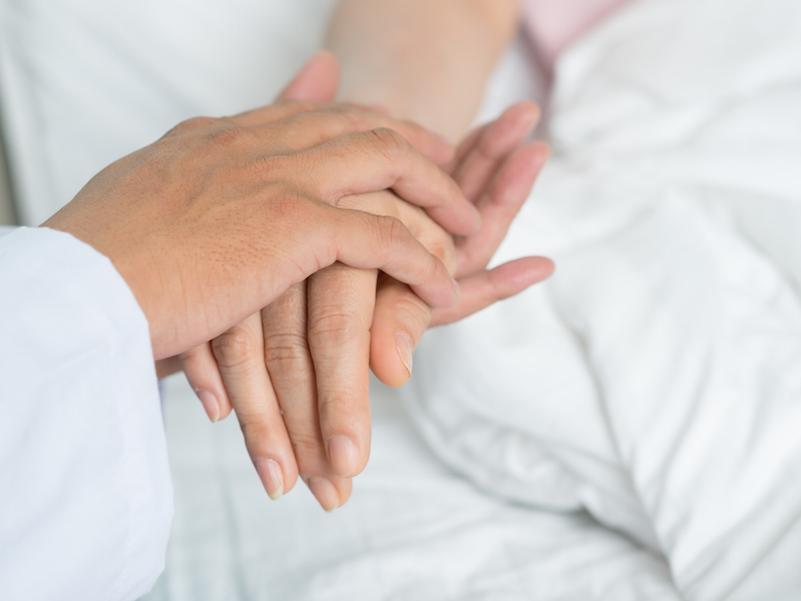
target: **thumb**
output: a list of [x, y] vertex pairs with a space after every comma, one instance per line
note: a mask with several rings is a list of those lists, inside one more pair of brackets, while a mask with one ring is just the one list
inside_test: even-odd
[[340, 67], [334, 54], [326, 50], [322, 50], [315, 53], [304, 65], [279, 95], [279, 100], [298, 100], [324, 102], [329, 102], [333, 100], [337, 92], [340, 78]]

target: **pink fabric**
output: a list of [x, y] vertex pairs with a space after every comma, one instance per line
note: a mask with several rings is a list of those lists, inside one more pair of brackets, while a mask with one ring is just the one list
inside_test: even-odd
[[531, 36], [546, 66], [550, 70], [561, 51], [588, 31], [597, 23], [625, 3], [628, 0], [525, 0], [525, 21]]

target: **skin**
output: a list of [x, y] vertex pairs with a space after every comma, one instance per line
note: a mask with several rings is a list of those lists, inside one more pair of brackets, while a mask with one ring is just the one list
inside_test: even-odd
[[[442, 141], [422, 129], [355, 107], [309, 103], [283, 103], [224, 119], [196, 118], [182, 123], [156, 142], [110, 165], [93, 178], [70, 203], [42, 225], [73, 234], [110, 258], [135, 295], [148, 320], [155, 358], [168, 358], [214, 338], [282, 295], [290, 287], [333, 263], [383, 270], [414, 286], [418, 293], [437, 306], [451, 306], [459, 291], [441, 260], [426, 250], [400, 218], [374, 215], [361, 210], [361, 195], [392, 188], [408, 202], [436, 206], [442, 221], [454, 229], [473, 230], [479, 218], [452, 180], [396, 132], [408, 128], [409, 140], [419, 136], [418, 146], [436, 148]], [[347, 197], [354, 208], [338, 206]]]
[[[554, 268], [549, 260], [530, 256], [487, 271], [487, 265], [528, 194], [549, 152], [543, 144], [524, 142], [540, 115], [536, 106], [524, 103], [511, 108], [495, 121], [467, 136], [452, 159], [442, 163], [484, 217], [478, 231], [448, 241], [416, 231], [416, 235], [437, 255], [453, 257], [446, 263], [463, 287], [459, 303], [442, 311], [432, 307], [401, 282], [377, 273], [334, 264], [288, 292], [262, 312], [261, 319], [252, 318], [211, 345], [211, 349], [186, 358], [183, 367], [213, 420], [225, 416], [233, 405], [244, 432], [247, 447], [269, 495], [276, 498], [290, 489], [298, 472], [327, 511], [344, 504], [351, 492], [351, 478], [364, 468], [369, 454], [370, 432], [368, 377], [370, 366], [382, 381], [396, 387], [411, 377], [413, 351], [428, 326], [455, 321], [546, 278]], [[379, 3], [343, 1], [333, 17], [329, 43], [343, 59], [346, 75], [342, 96], [355, 101], [377, 102], [390, 111], [438, 124], [451, 137], [460, 134], [476, 108], [487, 75], [515, 27], [517, 2], [478, 2], [458, 3], [389, 2]], [[335, 93], [336, 65], [318, 70], [318, 86], [309, 80], [302, 93], [322, 99]], [[286, 449], [286, 438], [268, 437], [267, 417], [258, 409], [266, 405], [280, 405], [291, 449]], [[248, 342], [237, 345], [241, 352], [232, 362], [217, 350], [227, 335]], [[468, 49], [482, 58], [463, 70], [460, 52]], [[429, 44], [430, 29], [441, 29], [441, 36]], [[285, 459], [293, 450], [296, 464], [288, 467]], [[207, 403], [207, 390], [213, 390], [214, 403]], [[377, 33], [374, 23], [388, 24]], [[410, 48], [425, 48], [425, 53], [410, 52]]]
[[386, 0], [379, 2], [368, 0], [340, 0], [331, 18], [326, 43], [342, 63], [341, 99], [385, 107], [391, 114], [408, 118], [444, 135], [453, 142], [460, 141], [479, 107], [488, 77], [497, 61], [516, 33], [519, 19], [520, 0]]

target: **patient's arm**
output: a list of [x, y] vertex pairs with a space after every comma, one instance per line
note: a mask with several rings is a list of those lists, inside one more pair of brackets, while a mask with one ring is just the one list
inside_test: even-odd
[[471, 121], [479, 105], [487, 79], [495, 63], [515, 33], [519, 17], [519, 0], [341, 0], [332, 17], [326, 44], [340, 59], [343, 77], [340, 99], [384, 106], [394, 115], [410, 119], [445, 135], [453, 141], [461, 136]]

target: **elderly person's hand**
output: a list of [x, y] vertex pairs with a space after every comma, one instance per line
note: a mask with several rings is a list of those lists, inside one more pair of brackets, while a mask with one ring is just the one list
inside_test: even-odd
[[[184, 356], [184, 369], [213, 420], [226, 416], [233, 404], [244, 433], [247, 447], [268, 494], [274, 499], [290, 489], [299, 473], [323, 507], [331, 511], [349, 498], [352, 477], [362, 469], [369, 453], [370, 423], [368, 388], [369, 364], [388, 385], [400, 385], [410, 376], [413, 348], [429, 324], [455, 321], [498, 300], [517, 293], [549, 275], [553, 267], [549, 260], [530, 256], [489, 271], [484, 269], [527, 195], [547, 155], [547, 148], [540, 143], [523, 144], [539, 116], [535, 106], [526, 103], [510, 108], [501, 118], [471, 134], [447, 167], [485, 218], [480, 230], [456, 240], [430, 219], [388, 191], [344, 199], [369, 212], [402, 217], [414, 234], [428, 249], [434, 251], [463, 282], [459, 304], [432, 313], [431, 306], [398, 280], [381, 276], [376, 297], [377, 272], [335, 264], [294, 287], [276, 302], [214, 341], [210, 347], [201, 347]], [[333, 95], [337, 78], [331, 75], [331, 65], [318, 64], [315, 82], [299, 92], [321, 99]]]
[[[109, 257], [130, 287], [148, 319], [155, 359], [170, 357], [215, 338], [315, 272], [337, 263], [379, 269], [412, 285], [419, 295], [435, 305], [451, 306], [459, 292], [442, 261], [420, 244], [401, 220], [340, 206], [342, 199], [391, 187], [406, 199], [433, 208], [453, 230], [473, 231], [480, 221], [476, 210], [469, 205], [453, 181], [394, 131], [386, 128], [389, 119], [354, 108], [303, 104], [288, 104], [266, 107], [226, 119], [198, 118], [184, 122], [153, 144], [115, 162], [92, 179], [72, 201], [43, 225], [73, 234]], [[422, 139], [418, 144], [442, 145], [435, 137], [409, 127], [408, 135]]]

